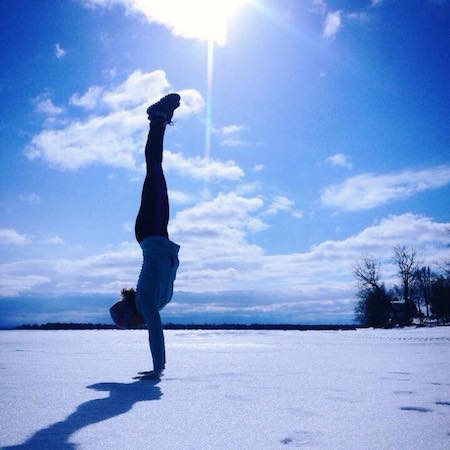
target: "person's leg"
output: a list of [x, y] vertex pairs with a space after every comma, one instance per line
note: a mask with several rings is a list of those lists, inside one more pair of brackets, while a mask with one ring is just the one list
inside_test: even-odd
[[149, 343], [152, 356], [153, 365], [153, 369], [155, 373], [161, 373], [165, 366], [165, 348], [162, 324], [159, 312], [156, 310], [152, 310], [148, 315], [147, 320], [148, 320], [147, 324], [149, 335]]
[[146, 164], [146, 176], [143, 187], [139, 212], [136, 221], [135, 229], [136, 239], [140, 242], [146, 237], [150, 235], [159, 235], [168, 238], [167, 226], [169, 219], [169, 204], [168, 200], [167, 187], [162, 167], [163, 141], [166, 124], [162, 118], [154, 118], [151, 122], [145, 150]]
[[148, 108], [147, 112], [150, 123], [150, 130], [145, 151], [147, 171], [142, 193], [141, 206], [136, 221], [135, 231], [138, 242], [140, 242], [146, 237], [150, 235], [159, 235], [168, 238], [167, 227], [169, 216], [169, 205], [168, 201], [167, 188], [162, 168], [162, 163], [163, 141], [166, 124], [171, 123], [174, 110], [180, 106], [180, 95], [173, 93], [165, 96]]

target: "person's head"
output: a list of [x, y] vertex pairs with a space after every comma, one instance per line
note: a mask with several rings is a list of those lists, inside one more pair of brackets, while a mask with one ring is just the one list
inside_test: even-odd
[[111, 316], [115, 324], [120, 328], [125, 329], [138, 328], [145, 323], [144, 319], [140, 312], [137, 309], [135, 301], [135, 292], [134, 288], [124, 288], [121, 292], [121, 299], [113, 305], [110, 309]]
[[135, 302], [135, 289], [133, 288], [123, 288], [121, 291], [121, 300], [130, 301], [132, 301], [134, 304]]

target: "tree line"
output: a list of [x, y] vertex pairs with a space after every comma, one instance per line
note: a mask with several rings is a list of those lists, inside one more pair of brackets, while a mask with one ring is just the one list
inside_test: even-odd
[[364, 325], [376, 327], [387, 327], [391, 326], [430, 323], [444, 324], [450, 322], [450, 263], [446, 264], [442, 267], [432, 269], [430, 266], [421, 264], [414, 248], [399, 245], [394, 247], [391, 261], [396, 268], [398, 283], [389, 289], [387, 289], [381, 279], [381, 263], [373, 257], [363, 258], [354, 268], [354, 274], [358, 287], [357, 291], [358, 301], [355, 308], [355, 315], [357, 320]]
[[[250, 324], [232, 323], [205, 323], [201, 324], [189, 323], [185, 324], [168, 322], [163, 324], [163, 329], [176, 330], [296, 330], [300, 331], [315, 330], [356, 330], [355, 325], [341, 324], [318, 324], [314, 325], [290, 324], [275, 323], [271, 324], [255, 323]], [[121, 330], [115, 324], [87, 323], [58, 323], [32, 324], [25, 324], [15, 327], [15, 329], [24, 330], [99, 330], [108, 329]], [[146, 329], [146, 325], [142, 325], [133, 329]]]

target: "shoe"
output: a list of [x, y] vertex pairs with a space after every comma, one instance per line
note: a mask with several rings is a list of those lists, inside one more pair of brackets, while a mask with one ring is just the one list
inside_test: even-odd
[[143, 379], [153, 380], [157, 380], [161, 379], [162, 375], [162, 372], [156, 371], [151, 371], [150, 373], [140, 378]]
[[152, 371], [143, 372], [139, 372], [138, 376], [134, 377], [133, 378], [133, 379], [140, 380], [159, 380], [163, 377], [163, 372], [161, 371], [156, 371], [152, 370]]
[[157, 102], [151, 105], [147, 110], [148, 118], [150, 121], [156, 117], [160, 117], [164, 120], [166, 124], [172, 124], [171, 120], [173, 116], [174, 110], [180, 106], [180, 97], [177, 93], [173, 93], [167, 95], [163, 97]]

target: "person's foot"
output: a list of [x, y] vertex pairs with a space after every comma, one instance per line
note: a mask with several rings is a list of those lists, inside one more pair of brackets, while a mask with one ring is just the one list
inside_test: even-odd
[[153, 371], [144, 372], [140, 372], [138, 376], [136, 377], [134, 377], [134, 379], [145, 380], [160, 380], [163, 375], [163, 371], [159, 371], [151, 370]]
[[154, 369], [150, 371], [142, 371], [138, 372], [138, 375], [143, 376], [151, 375], [150, 376], [156, 375], [160, 376], [162, 375], [164, 370], [165, 370], [165, 364], [159, 369]]
[[159, 117], [163, 119], [166, 123], [171, 124], [171, 120], [173, 116], [174, 110], [180, 106], [180, 96], [174, 92], [163, 97], [157, 102], [151, 105], [147, 110], [148, 118], [150, 121], [155, 118]]

